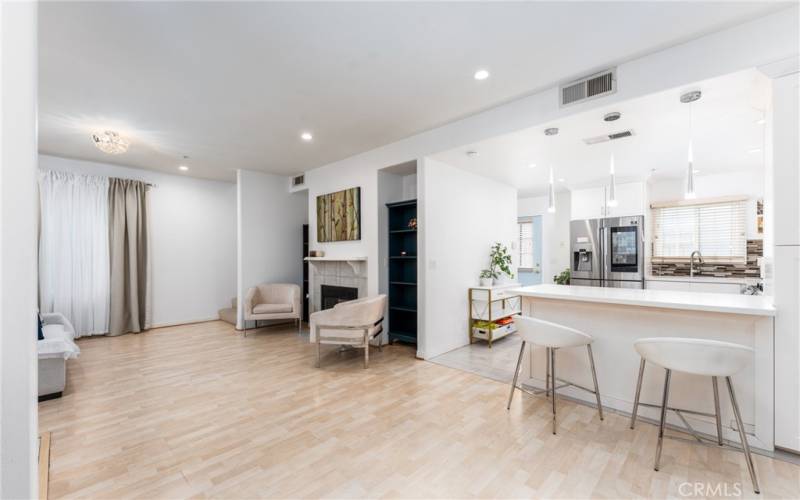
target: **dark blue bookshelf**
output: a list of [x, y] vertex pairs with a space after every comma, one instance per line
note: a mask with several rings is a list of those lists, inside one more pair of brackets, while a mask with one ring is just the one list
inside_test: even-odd
[[388, 299], [389, 303], [389, 324], [388, 333], [390, 342], [402, 342], [412, 344], [417, 344], [417, 228], [409, 226], [410, 221], [417, 218], [417, 200], [409, 200], [387, 204], [388, 211], [389, 287]]

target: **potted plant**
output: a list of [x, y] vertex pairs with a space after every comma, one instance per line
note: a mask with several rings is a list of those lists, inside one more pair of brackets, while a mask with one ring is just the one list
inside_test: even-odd
[[559, 274], [554, 276], [553, 280], [555, 284], [565, 285], [569, 285], [571, 276], [570, 270], [571, 269], [567, 268]]
[[491, 247], [490, 256], [490, 267], [481, 271], [480, 278], [481, 286], [491, 286], [493, 282], [501, 278], [501, 276], [505, 277], [514, 278], [514, 275], [511, 271], [512, 258], [508, 251], [507, 247], [498, 242]]

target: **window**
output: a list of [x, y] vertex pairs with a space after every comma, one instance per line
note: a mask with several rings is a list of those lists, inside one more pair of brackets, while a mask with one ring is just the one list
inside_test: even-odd
[[741, 198], [725, 199], [690, 202], [680, 202], [652, 206], [654, 228], [653, 257], [667, 259], [688, 259], [693, 251], [699, 250], [704, 259], [721, 262], [746, 262], [746, 198]]
[[518, 243], [518, 257], [517, 261], [519, 269], [532, 269], [534, 260], [533, 257], [533, 225], [532, 218], [520, 218], [518, 221], [518, 235], [519, 239]]

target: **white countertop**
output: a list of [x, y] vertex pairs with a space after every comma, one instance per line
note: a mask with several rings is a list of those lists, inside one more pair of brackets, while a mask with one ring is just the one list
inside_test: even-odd
[[535, 285], [508, 290], [524, 297], [535, 297], [548, 299], [612, 304], [684, 310], [763, 316], [775, 316], [775, 310], [770, 297], [729, 294], [643, 289], [630, 289], [556, 285]]

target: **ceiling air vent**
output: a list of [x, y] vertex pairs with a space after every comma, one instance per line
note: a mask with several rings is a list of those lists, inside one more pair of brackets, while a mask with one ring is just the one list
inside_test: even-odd
[[607, 142], [633, 136], [635, 132], [631, 129], [608, 134], [588, 138], [584, 138], [583, 141], [588, 145], [590, 145]]
[[299, 175], [292, 178], [292, 185], [293, 187], [302, 186], [304, 183], [304, 175]]
[[616, 69], [613, 68], [560, 86], [560, 105], [565, 106], [586, 100], [599, 97], [616, 92]]

